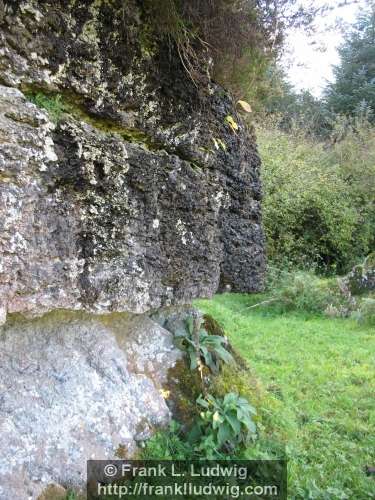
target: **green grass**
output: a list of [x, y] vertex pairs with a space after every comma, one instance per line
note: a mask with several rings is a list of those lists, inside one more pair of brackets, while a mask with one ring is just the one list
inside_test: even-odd
[[31, 102], [40, 108], [45, 110], [48, 114], [53, 123], [58, 123], [62, 116], [65, 110], [65, 107], [61, 95], [47, 95], [40, 92], [36, 93], [26, 92], [26, 95]]
[[375, 466], [375, 332], [373, 328], [360, 325], [349, 319], [333, 319], [295, 312], [281, 313], [270, 306], [249, 309], [249, 305], [265, 300], [264, 295], [224, 294], [216, 296], [213, 300], [200, 300], [195, 303], [204, 312], [210, 314], [222, 324], [232, 343], [258, 375], [266, 391], [263, 408], [258, 408], [261, 416], [261, 433], [258, 443], [247, 453], [249, 458], [273, 456], [276, 450], [285, 449], [288, 459], [288, 476], [289, 498], [314, 499], [366, 499], [375, 497], [375, 477], [366, 477], [364, 470], [366, 465]]

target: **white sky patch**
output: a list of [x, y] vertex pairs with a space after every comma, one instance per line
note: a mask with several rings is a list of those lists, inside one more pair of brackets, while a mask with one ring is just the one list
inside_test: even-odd
[[[352, 24], [360, 10], [364, 8], [365, 4], [365, 0], [359, 0], [358, 4], [349, 5], [340, 7], [329, 12], [315, 21], [316, 33], [311, 37], [301, 30], [295, 30], [291, 31], [287, 38], [287, 49], [282, 61], [288, 75], [290, 83], [292, 83], [297, 90], [309, 90], [316, 96], [320, 95], [327, 82], [333, 80], [332, 66], [339, 63], [339, 57], [337, 49], [343, 41], [343, 35], [340, 29], [335, 25], [338, 18], [342, 19], [346, 24]], [[333, 7], [337, 7], [343, 0], [330, 0], [329, 4]], [[327, 3], [325, 0], [316, 0], [317, 6]], [[305, 0], [301, 0], [301, 4], [305, 3]]]

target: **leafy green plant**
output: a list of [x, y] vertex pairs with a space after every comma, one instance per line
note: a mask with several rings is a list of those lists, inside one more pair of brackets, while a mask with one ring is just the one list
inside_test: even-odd
[[173, 419], [167, 428], [158, 432], [148, 440], [145, 447], [142, 452], [142, 458], [147, 459], [153, 459], [157, 458], [161, 460], [185, 460], [192, 459], [194, 455], [194, 451], [191, 444], [186, 439], [184, 434], [182, 425]]
[[40, 92], [36, 93], [28, 93], [26, 94], [29, 100], [37, 106], [42, 109], [46, 110], [51, 120], [56, 123], [60, 120], [65, 110], [65, 107], [62, 101], [62, 96], [58, 94], [59, 95], [47, 95], [43, 93]]
[[72, 491], [68, 492], [68, 493], [66, 497], [66, 500], [78, 500], [78, 498], [76, 494]]
[[233, 452], [241, 445], [245, 445], [256, 436], [256, 426], [253, 420], [256, 411], [249, 403], [246, 399], [241, 397], [237, 394], [232, 392], [227, 394], [222, 398], [217, 398], [209, 394], [204, 397], [200, 395], [197, 400], [197, 404], [202, 410], [196, 424], [193, 428], [190, 434], [190, 439], [195, 444], [195, 448], [199, 453], [203, 453], [206, 458], [214, 458], [229, 452]]
[[194, 320], [190, 316], [186, 321], [186, 328], [179, 329], [175, 333], [175, 345], [182, 350], [186, 351], [190, 359], [190, 366], [191, 370], [195, 370], [202, 361], [213, 373], [219, 372], [220, 360], [226, 363], [230, 363], [234, 360], [232, 356], [225, 347], [227, 342], [226, 338], [218, 335], [211, 335], [203, 328], [199, 327], [196, 336], [194, 330]]

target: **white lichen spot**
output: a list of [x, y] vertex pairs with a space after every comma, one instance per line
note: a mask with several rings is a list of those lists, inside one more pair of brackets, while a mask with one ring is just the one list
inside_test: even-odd
[[28, 245], [26, 240], [24, 238], [20, 233], [16, 232], [16, 233], [12, 235], [9, 241], [10, 245], [8, 250], [12, 253], [16, 253], [18, 252], [25, 251], [28, 249]]
[[182, 243], [185, 245], [187, 244], [187, 238], [186, 240], [187, 231], [185, 225], [181, 220], [182, 219], [178, 219], [176, 225], [177, 232], [181, 238]]
[[5, 307], [0, 306], [0, 325], [4, 324], [6, 322], [7, 312], [5, 308]]
[[217, 204], [220, 205], [221, 205], [222, 200], [224, 195], [224, 192], [222, 191], [218, 191], [214, 196], [214, 198]]
[[77, 154], [79, 158], [81, 158], [83, 153], [83, 147], [81, 142], [78, 142], [77, 145], [78, 145], [78, 149]]
[[154, 219], [153, 222], [153, 228], [155, 229], [159, 228], [160, 221], [158, 219]]
[[46, 157], [48, 161], [57, 161], [58, 158], [54, 150], [54, 145], [53, 141], [51, 137], [47, 136], [45, 140], [44, 151]]
[[155, 112], [159, 107], [159, 103], [156, 101], [149, 101], [147, 107], [148, 105], [148, 110], [151, 112]]
[[121, 143], [120, 145], [122, 150], [121, 153], [122, 156], [126, 159], [130, 158], [129, 157], [128, 152], [124, 144]]
[[20, 11], [23, 13], [28, 13], [32, 15], [36, 20], [38, 22], [42, 21], [41, 20], [44, 16], [41, 11], [37, 10], [31, 3], [21, 3], [20, 7]]

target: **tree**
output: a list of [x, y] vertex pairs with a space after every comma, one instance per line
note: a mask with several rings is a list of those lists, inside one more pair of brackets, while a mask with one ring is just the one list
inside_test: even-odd
[[360, 15], [352, 30], [347, 36], [343, 44], [339, 50], [341, 60], [339, 65], [334, 68], [335, 81], [328, 86], [325, 96], [327, 107], [336, 114], [341, 114], [349, 116], [357, 116], [364, 115], [373, 122], [375, 121], [375, 7], [374, 5]]
[[176, 46], [182, 63], [190, 77], [196, 82], [205, 75], [207, 62], [211, 61], [210, 73], [214, 79], [232, 92], [236, 98], [248, 100], [254, 105], [266, 91], [268, 67], [273, 64], [282, 50], [286, 32], [291, 28], [297, 26], [307, 28], [312, 25], [314, 17], [322, 9], [315, 6], [313, 0], [270, 0], [144, 0], [141, 3], [146, 15], [146, 19], [157, 33]]
[[326, 138], [331, 130], [331, 125], [325, 108], [321, 100], [315, 97], [308, 90], [296, 91], [288, 81], [284, 70], [277, 66], [269, 68], [268, 75], [268, 86], [265, 86], [266, 92], [261, 102], [261, 112], [265, 112], [268, 115], [275, 115], [277, 121], [280, 128], [285, 131], [291, 131], [297, 127], [308, 136], [313, 136], [319, 138]]

